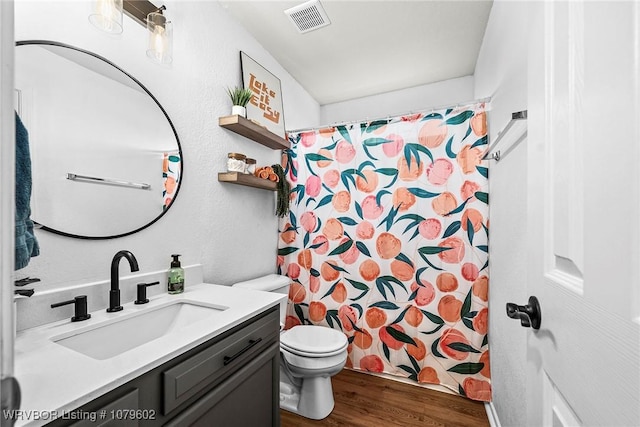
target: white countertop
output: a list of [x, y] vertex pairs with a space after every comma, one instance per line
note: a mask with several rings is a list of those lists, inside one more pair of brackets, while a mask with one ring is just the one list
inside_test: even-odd
[[[21, 331], [17, 334], [15, 344], [15, 377], [20, 384], [22, 399], [20, 407], [20, 418], [15, 426], [40, 426], [52, 421], [51, 414], [59, 416], [79, 407], [237, 325], [270, 307], [275, 306], [285, 299], [287, 295], [202, 283], [197, 285], [187, 286], [184, 293], [176, 295], [163, 294], [151, 297], [149, 304], [135, 305], [131, 302], [123, 305], [125, 309], [116, 313], [108, 313], [104, 310], [92, 312], [92, 318], [86, 321], [73, 322], [69, 319]], [[195, 322], [176, 333], [168, 334], [106, 360], [97, 360], [53, 342], [52, 338], [62, 334], [69, 335], [74, 331], [163, 305], [168, 302], [180, 300], [229, 307], [215, 316], [215, 320], [207, 319]]]

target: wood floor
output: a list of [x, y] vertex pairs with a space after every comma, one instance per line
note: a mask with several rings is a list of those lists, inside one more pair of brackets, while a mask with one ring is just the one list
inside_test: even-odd
[[281, 427], [301, 427], [346, 426], [350, 427], [397, 426], [407, 427], [416, 426], [487, 427], [489, 424], [483, 403], [457, 396], [378, 377], [357, 371], [345, 369], [332, 378], [335, 403], [334, 411], [325, 419], [318, 421], [310, 420], [281, 409]]

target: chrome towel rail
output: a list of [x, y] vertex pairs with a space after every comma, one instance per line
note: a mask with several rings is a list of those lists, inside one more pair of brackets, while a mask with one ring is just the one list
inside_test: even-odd
[[[500, 150], [493, 151], [499, 143], [503, 140], [505, 136], [511, 133], [510, 131], [516, 124], [519, 130], [515, 135], [515, 142], [507, 149], [509, 151], [524, 139], [527, 132], [526, 123], [528, 110], [521, 111], [512, 113], [512, 118], [502, 131], [498, 133], [496, 140], [488, 147], [487, 152], [483, 158], [483, 160], [490, 158], [498, 162], [503, 156]], [[524, 123], [524, 126], [520, 125]]]
[[66, 178], [70, 180], [77, 181], [81, 181], [104, 184], [128, 187], [146, 190], [151, 188], [150, 184], [142, 183], [138, 183], [120, 180], [105, 178], [94, 177], [82, 175], [71, 173], [67, 173]]

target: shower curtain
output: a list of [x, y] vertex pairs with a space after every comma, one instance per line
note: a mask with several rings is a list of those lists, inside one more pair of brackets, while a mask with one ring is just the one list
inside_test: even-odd
[[278, 270], [292, 280], [285, 328], [301, 324], [321, 325], [345, 332], [349, 342], [347, 367], [409, 378], [420, 383], [439, 384], [473, 400], [490, 401], [491, 393], [487, 331], [488, 311], [488, 170], [482, 159], [488, 143], [485, 106], [479, 103], [443, 110], [290, 134], [291, 149], [284, 151], [283, 165], [291, 184], [291, 211], [279, 223]]

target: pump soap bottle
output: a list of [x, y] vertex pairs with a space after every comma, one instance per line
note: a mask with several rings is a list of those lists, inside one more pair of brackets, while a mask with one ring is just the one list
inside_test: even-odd
[[178, 294], [184, 292], [184, 271], [181, 267], [180, 261], [178, 257], [182, 255], [176, 254], [172, 254], [173, 260], [171, 263], [171, 267], [168, 273], [168, 294]]

